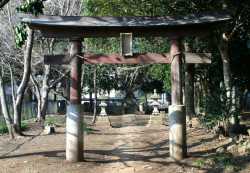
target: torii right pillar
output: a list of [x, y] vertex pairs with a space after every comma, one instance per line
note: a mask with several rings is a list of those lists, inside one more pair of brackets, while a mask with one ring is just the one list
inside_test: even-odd
[[187, 156], [186, 134], [186, 119], [185, 106], [183, 105], [182, 82], [182, 67], [183, 63], [182, 58], [183, 58], [182, 53], [182, 44], [181, 39], [177, 38], [172, 38], [171, 41], [170, 53], [171, 59], [171, 99], [172, 103], [169, 107], [169, 145], [170, 157], [177, 161], [181, 160]]

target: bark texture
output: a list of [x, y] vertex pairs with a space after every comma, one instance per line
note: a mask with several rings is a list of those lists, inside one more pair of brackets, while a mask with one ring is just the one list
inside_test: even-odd
[[0, 75], [0, 100], [2, 111], [6, 124], [6, 126], [7, 126], [10, 138], [13, 139], [14, 137], [14, 127], [12, 117], [10, 116], [8, 106], [7, 108], [6, 96], [4, 88], [3, 81], [2, 77]]
[[93, 87], [94, 91], [94, 103], [93, 107], [94, 109], [93, 114], [93, 118], [92, 123], [95, 123], [96, 122], [97, 110], [97, 92], [96, 83], [97, 73], [97, 69], [95, 65], [94, 72], [93, 81], [93, 85], [94, 89]]
[[51, 68], [50, 65], [45, 65], [45, 68], [43, 80], [42, 90], [41, 97], [41, 117], [40, 121], [45, 121], [46, 116], [47, 112], [48, 101], [49, 87], [49, 77]]
[[[226, 108], [226, 112], [230, 117], [228, 118], [234, 119], [233, 124], [233, 125], [237, 125], [239, 121], [237, 117], [236, 115], [235, 117], [234, 107], [233, 103], [235, 98], [234, 99], [234, 95], [232, 95], [232, 80], [230, 64], [229, 47], [229, 40], [223, 37], [222, 37], [221, 41], [219, 43], [218, 47], [223, 65], [223, 71], [224, 85], [226, 93], [226, 102], [225, 100]], [[229, 122], [227, 119], [226, 123], [227, 122], [224, 128], [227, 134], [229, 130]]]
[[4, 7], [10, 0], [0, 0], [0, 9]]
[[194, 75], [195, 69], [194, 64], [186, 64], [185, 69], [186, 67], [185, 74], [185, 100], [186, 112], [186, 116], [187, 122], [190, 122], [191, 118], [195, 116], [194, 93]]
[[181, 66], [182, 68], [181, 50], [181, 41], [176, 39], [172, 39], [174, 40], [171, 40], [171, 47], [170, 51], [171, 57], [171, 86], [172, 84], [171, 90], [172, 96], [171, 101], [172, 99], [172, 105], [180, 105], [183, 103], [182, 90], [182, 71]]
[[181, 40], [177, 39], [172, 39], [171, 42], [170, 54], [171, 54], [171, 85], [172, 104], [169, 108], [169, 117], [170, 127], [169, 136], [170, 142], [169, 140], [170, 157], [176, 160], [182, 160], [187, 155], [186, 136], [186, 125], [185, 106], [183, 105], [182, 86], [182, 63]]
[[24, 57], [24, 70], [22, 79], [20, 84], [17, 90], [16, 101], [15, 99], [14, 110], [14, 123], [15, 129], [18, 134], [21, 134], [21, 120], [22, 104], [25, 92], [26, 89], [30, 78], [31, 70], [31, 59], [33, 43], [34, 31], [30, 29], [28, 29], [28, 35], [26, 49]]
[[35, 93], [37, 100], [37, 121], [40, 121], [41, 119], [41, 93], [40, 88], [38, 83], [34, 77], [35, 76], [31, 75], [31, 79], [35, 89]]

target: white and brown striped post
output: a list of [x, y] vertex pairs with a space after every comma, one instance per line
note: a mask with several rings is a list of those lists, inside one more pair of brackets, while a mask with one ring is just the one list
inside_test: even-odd
[[182, 57], [182, 51], [181, 40], [178, 38], [172, 38], [171, 41], [170, 55], [171, 57], [171, 86], [172, 84], [171, 93], [171, 99], [172, 103], [169, 107], [169, 127], [170, 125], [169, 134], [169, 140], [170, 148], [169, 146], [170, 153], [170, 157], [174, 159], [175, 160], [181, 160], [187, 155], [186, 136], [186, 127], [185, 106], [183, 105], [182, 82], [182, 64], [183, 66]]
[[68, 107], [67, 111], [66, 130], [66, 160], [70, 162], [75, 162], [82, 161], [83, 159], [83, 135], [82, 118], [83, 120], [81, 113], [81, 71], [82, 63], [81, 59], [77, 56], [81, 53], [82, 49], [82, 44], [81, 40], [73, 40], [71, 46], [70, 53], [70, 57], [72, 57], [71, 64], [71, 74], [70, 95], [70, 104]]

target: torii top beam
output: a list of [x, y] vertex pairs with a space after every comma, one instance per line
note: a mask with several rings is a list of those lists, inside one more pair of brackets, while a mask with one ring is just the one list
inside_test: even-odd
[[232, 19], [229, 14], [224, 12], [221, 13], [215, 12], [212, 13], [194, 14], [181, 17], [172, 17], [168, 16], [160, 17], [96, 17], [74, 16], [24, 16], [22, 22], [28, 24], [30, 28], [35, 29], [41, 31], [44, 37], [60, 38], [66, 38], [73, 39], [71, 38], [102, 37], [116, 37], [120, 36], [120, 33], [133, 33], [133, 36], [138, 37], [145, 36], [180, 37], [190, 35], [195, 36], [208, 33], [210, 31], [215, 27]]

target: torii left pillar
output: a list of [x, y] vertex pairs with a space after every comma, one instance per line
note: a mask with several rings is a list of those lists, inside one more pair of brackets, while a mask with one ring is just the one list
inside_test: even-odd
[[177, 161], [181, 160], [186, 157], [187, 153], [186, 138], [186, 116], [185, 107], [182, 100], [183, 99], [182, 94], [182, 60], [183, 56], [182, 55], [182, 47], [181, 40], [178, 38], [172, 38], [171, 41], [170, 56], [171, 54], [171, 100], [172, 104], [169, 107], [169, 143], [170, 157]]
[[66, 160], [70, 162], [75, 162], [82, 161], [83, 159], [83, 130], [82, 123], [83, 119], [81, 113], [81, 71], [82, 63], [81, 59], [77, 56], [81, 53], [82, 49], [82, 44], [81, 40], [75, 40], [71, 41], [70, 57], [72, 57], [71, 64], [71, 74], [70, 95], [70, 104], [68, 107], [67, 111], [66, 130]]

